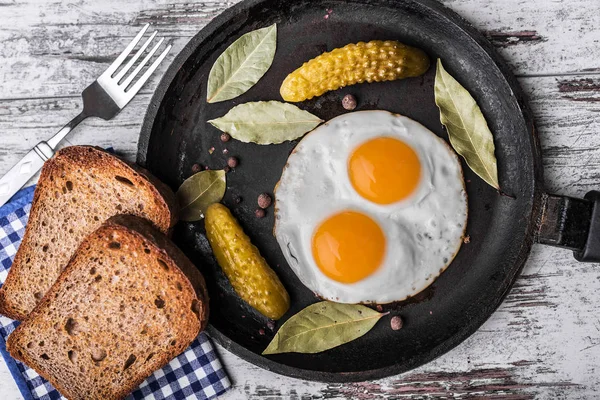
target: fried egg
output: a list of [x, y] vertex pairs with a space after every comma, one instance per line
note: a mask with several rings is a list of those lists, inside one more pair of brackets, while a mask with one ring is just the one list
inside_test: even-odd
[[418, 293], [431, 284], [449, 265], [461, 246], [467, 221], [467, 200], [460, 162], [454, 152], [443, 140], [414, 120], [384, 111], [359, 111], [336, 117], [305, 136], [290, 156], [275, 191], [275, 235], [289, 265], [304, 285], [324, 299], [345, 303], [387, 303], [403, 300]]

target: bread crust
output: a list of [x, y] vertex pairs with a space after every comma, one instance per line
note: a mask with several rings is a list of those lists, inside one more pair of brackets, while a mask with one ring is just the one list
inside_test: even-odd
[[[95, 171], [99, 180], [103, 179], [114, 185], [113, 178], [124, 177], [126, 181], [138, 187], [151, 202], [147, 209], [133, 210], [135, 214], [151, 219], [154, 226], [168, 235], [177, 221], [178, 209], [176, 196], [169, 188], [146, 170], [136, 165], [131, 164], [100, 148], [91, 146], [72, 146], [61, 149], [52, 158], [44, 164], [34, 195], [28, 224], [22, 241], [5, 282], [0, 291], [0, 314], [16, 320], [24, 320], [27, 316], [67, 263], [76, 246], [58, 262], [52, 261], [49, 269], [46, 261], [42, 263], [39, 258], [39, 249], [43, 234], [41, 224], [46, 223], [56, 229], [69, 227], [66, 222], [41, 220], [47, 211], [46, 204], [65, 190], [63, 181], [67, 180], [77, 186], [85, 173], [89, 180], [89, 171]], [[107, 193], [94, 193], [94, 197], [82, 199], [85, 204], [67, 203], [76, 211], [93, 205], [102, 210], [107, 210], [101, 219], [95, 220], [90, 212], [86, 213], [86, 223], [82, 229], [81, 224], [75, 225], [75, 229], [80, 229], [83, 237], [95, 229], [108, 217], [120, 213], [119, 209], [108, 210], [107, 202], [115, 203], [114, 198], [108, 199], [102, 195], [111, 196]], [[35, 282], [29, 271], [43, 269], [47, 282]], [[65, 169], [69, 169], [73, 176], [66, 176]], [[30, 291], [24, 301], [23, 294]], [[43, 287], [38, 288], [35, 283]]]
[[[70, 400], [88, 399], [121, 399], [133, 391], [149, 376], [187, 348], [208, 322], [208, 297], [203, 277], [198, 270], [176, 246], [165, 236], [153, 228], [150, 223], [138, 217], [121, 215], [109, 219], [97, 230], [86, 238], [56, 282], [32, 312], [27, 320], [20, 325], [7, 339], [7, 349], [12, 356], [31, 367], [54, 386], [59, 392]], [[155, 266], [152, 274], [174, 274], [170, 277], [180, 283], [182, 296], [191, 295], [193, 299], [198, 301], [198, 312], [191, 309], [196, 316], [188, 319], [184, 326], [178, 326], [171, 328], [180, 333], [175, 346], [170, 347], [171, 351], [160, 356], [152, 358], [151, 362], [134, 376], [127, 379], [123, 385], [111, 393], [101, 392], [101, 387], [87, 387], [85, 396], [77, 392], [76, 381], [72, 386], [65, 384], [65, 378], [52, 373], [44, 366], [25, 342], [31, 338], [28, 334], [38, 335], [35, 340], [43, 339], [50, 342], [52, 338], [45, 338], [38, 333], [48, 331], [48, 326], [55, 321], [49, 319], [54, 301], [69, 290], [78, 291], [77, 287], [72, 287], [76, 274], [95, 265], [86, 261], [98, 253], [99, 243], [106, 247], [108, 237], [117, 237], [122, 247], [130, 250], [142, 246], [150, 250], [146, 253], [151, 257], [158, 257], [169, 267], [165, 270]], [[133, 264], [130, 268], [153, 268], [148, 263], [140, 262], [138, 266]], [[108, 373], [102, 378], [108, 380], [112, 377]], [[120, 296], [122, 292], [114, 292], [111, 296]], [[114, 349], [107, 349], [110, 356]], [[60, 349], [63, 355], [68, 349]], [[173, 298], [164, 298], [171, 303]], [[66, 334], [62, 331], [56, 336]]]

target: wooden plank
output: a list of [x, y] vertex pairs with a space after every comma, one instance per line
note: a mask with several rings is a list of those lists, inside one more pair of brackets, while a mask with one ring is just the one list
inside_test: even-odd
[[543, 149], [546, 184], [548, 191], [556, 193], [583, 196], [587, 191], [599, 188], [600, 184], [600, 116], [600, 75], [585, 76], [549, 77], [541, 79], [521, 79], [520, 81], [530, 99]]
[[[428, 365], [408, 374], [370, 383], [337, 385], [305, 382], [280, 376], [253, 366], [220, 348], [221, 355], [237, 387], [224, 399], [332, 398], [337, 399], [378, 399], [401, 398], [412, 395], [436, 397], [473, 395], [512, 399], [555, 396], [588, 397], [600, 389], [600, 381], [596, 372], [600, 358], [600, 300], [595, 295], [600, 289], [597, 266], [576, 263], [568, 251], [536, 246], [523, 274], [502, 306], [478, 332], [453, 351]], [[593, 76], [522, 78], [521, 82], [531, 100], [543, 149], [547, 186], [553, 192], [580, 196], [599, 186], [600, 167], [600, 74]], [[59, 98], [0, 101], [0, 130], [3, 134], [3, 145], [0, 151], [0, 173], [4, 172], [33, 144], [57, 130], [69, 118], [78, 112], [80, 105], [78, 98]], [[69, 143], [112, 146], [130, 159], [134, 159], [137, 136], [150, 95], [138, 96], [114, 121], [88, 120], [69, 137]]]
[[542, 0], [534, 1], [512, 0], [495, 1], [445, 0], [444, 4], [465, 17], [476, 27], [485, 32], [512, 67], [516, 75], [555, 75], [579, 73], [592, 73], [600, 71], [599, 67], [593, 56], [598, 50], [598, 43], [600, 39], [600, 32], [597, 28], [600, 23], [600, 2], [594, 0], [546, 1]]
[[0, 42], [4, 43], [0, 51], [0, 56], [4, 61], [0, 66], [0, 98], [23, 98], [43, 96], [76, 96], [105, 70], [145, 23], [152, 23], [173, 43], [173, 50], [150, 82], [156, 82], [176, 55], [193, 35], [214, 17], [236, 2], [217, 2], [213, 1], [194, 3], [157, 1], [149, 2], [140, 0], [123, 2], [118, 0], [103, 1], [102, 6], [92, 1], [46, 1], [25, 0], [14, 3], [5, 3], [0, 12], [4, 20], [11, 20], [15, 23], [0, 29]]
[[[214, 1], [192, 2], [181, 0], [133, 0], [125, 2], [118, 0], [107, 0], [100, 3], [88, 0], [26, 0], [10, 1], [3, 0], [0, 4], [0, 16], [4, 22], [0, 30], [0, 60], [0, 98], [54, 97], [68, 95], [76, 96], [103, 71], [145, 22], [156, 24], [160, 32], [173, 40], [174, 48], [168, 60], [172, 59], [191, 37], [217, 14], [238, 1]], [[598, 43], [600, 39], [600, 3], [596, 0], [580, 0], [565, 2], [551, 2], [512, 0], [491, 2], [487, 0], [444, 0], [447, 6], [466, 16], [478, 28], [487, 33], [518, 75], [542, 75], [597, 71]]]
[[[21, 100], [0, 100], [0, 132], [2, 132], [2, 145], [0, 149], [0, 171], [4, 171], [17, 161], [22, 154], [41, 140], [45, 140], [56, 132], [67, 122], [81, 111], [82, 104], [81, 99], [72, 97], [62, 98], [45, 98]], [[62, 145], [85, 144], [92, 144], [104, 147], [112, 146], [129, 160], [134, 161], [140, 127], [151, 96], [146, 93], [135, 97], [132, 101], [115, 119], [108, 121], [96, 118], [88, 118], [68, 136]]]

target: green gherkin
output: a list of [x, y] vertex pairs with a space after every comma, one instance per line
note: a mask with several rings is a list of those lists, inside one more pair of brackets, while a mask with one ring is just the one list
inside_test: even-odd
[[305, 63], [299, 68], [287, 76], [280, 89], [280, 93], [285, 101], [294, 102], [300, 102], [323, 94], [328, 91], [363, 82], [379, 82], [419, 76], [425, 73], [431, 64], [427, 55], [422, 50], [394, 41], [385, 41], [375, 40], [366, 43], [362, 42], [345, 46], [323, 54]]
[[290, 307], [290, 300], [289, 295], [274, 271], [268, 265], [257, 249], [252, 243], [228, 208], [218, 202], [209, 206], [205, 214], [205, 220], [206, 234], [218, 263], [223, 270], [236, 292], [241, 298], [266, 317], [276, 320], [282, 317]]

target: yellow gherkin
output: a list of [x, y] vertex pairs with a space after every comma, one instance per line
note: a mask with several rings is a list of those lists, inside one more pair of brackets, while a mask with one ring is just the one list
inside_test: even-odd
[[281, 95], [285, 101], [294, 102], [300, 102], [323, 94], [328, 91], [363, 82], [374, 82], [387, 81], [423, 75], [428, 69], [430, 65], [429, 57], [422, 50], [394, 41], [385, 41], [375, 40], [366, 43], [362, 42], [347, 45], [322, 54], [307, 62], [286, 77], [280, 89]]
[[245, 301], [262, 314], [269, 318], [276, 320], [282, 317], [288, 311], [290, 304], [289, 295], [274, 271], [268, 265], [256, 247], [252, 243], [228, 208], [220, 203], [216, 203], [209, 206], [205, 214], [205, 220], [206, 234], [218, 263], [225, 273], [237, 294]]

